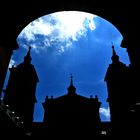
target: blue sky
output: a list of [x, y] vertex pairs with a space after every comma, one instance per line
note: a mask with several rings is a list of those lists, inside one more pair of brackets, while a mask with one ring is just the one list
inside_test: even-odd
[[23, 59], [27, 52], [29, 46], [33, 47], [32, 48], [31, 53], [32, 59], [32, 63], [35, 67], [40, 81], [37, 86], [36, 95], [38, 101], [35, 106], [34, 121], [43, 121], [43, 111], [42, 102], [44, 102], [46, 95], [51, 96], [57, 97], [63, 95], [67, 93], [67, 87], [69, 86], [70, 78], [70, 74], [73, 73], [74, 79], [74, 84], [77, 90], [77, 94], [79, 94], [88, 97], [98, 95], [99, 101], [103, 102], [100, 109], [100, 116], [103, 121], [110, 121], [110, 116], [108, 104], [106, 101], [107, 97], [107, 91], [106, 84], [104, 81], [105, 74], [108, 67], [111, 62], [112, 50], [112, 43], [114, 44], [116, 52], [120, 57], [120, 61], [128, 65], [129, 63], [129, 59], [126, 50], [120, 46], [123, 38], [121, 34], [114, 25], [100, 17], [96, 15], [91, 14], [82, 12], [70, 11], [61, 11], [63, 12], [58, 12], [41, 17], [27, 25], [21, 32], [18, 37], [17, 40], [19, 47], [19, 49], [15, 51], [11, 59], [9, 66], [10, 67], [13, 65], [17, 65], [24, 61]]

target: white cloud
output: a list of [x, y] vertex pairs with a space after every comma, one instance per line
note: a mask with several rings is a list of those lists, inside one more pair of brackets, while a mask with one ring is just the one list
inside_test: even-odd
[[99, 112], [101, 112], [99, 113], [107, 118], [107, 119], [110, 118], [110, 110], [111, 109], [107, 108], [102, 107], [103, 108], [100, 108]]
[[[87, 31], [87, 28], [91, 30], [93, 30], [97, 27], [95, 27], [94, 19], [95, 15], [83, 12], [69, 11], [65, 11], [61, 12], [58, 12], [48, 15], [42, 17], [34, 21], [24, 28], [23, 30], [18, 37], [20, 40], [20, 38], [24, 38], [26, 40], [28, 45], [31, 40], [34, 45], [32, 46], [34, 50], [40, 50], [41, 48], [45, 48], [53, 46], [53, 43], [56, 42], [59, 44], [65, 43], [65, 46], [57, 46], [61, 48], [59, 48], [59, 52], [62, 53], [64, 52], [66, 48], [68, 48], [72, 45], [72, 41], [77, 41], [81, 36], [85, 36]], [[45, 46], [40, 45], [42, 46], [37, 45], [36, 38], [36, 36], [37, 34], [45, 36], [44, 40], [42, 40], [42, 44]]]
[[62, 53], [64, 52], [64, 46], [60, 46], [59, 52]]
[[47, 35], [51, 34], [54, 29], [52, 25], [49, 23], [44, 21], [43, 18], [39, 18], [39, 19], [32, 22], [27, 26], [25, 27], [19, 36], [19, 37], [23, 37], [27, 39], [27, 41], [31, 40], [35, 40], [35, 35], [38, 34]]
[[11, 59], [9, 63], [9, 64], [8, 68], [12, 68], [12, 66], [16, 64], [15, 60]]
[[84, 26], [84, 21], [87, 20], [88, 22], [86, 26], [87, 26], [92, 30], [96, 29], [95, 28], [95, 25], [93, 19], [95, 16], [95, 15], [87, 13], [81, 12], [69, 11], [71, 12], [66, 11], [68, 12], [64, 11], [66, 12], [58, 12], [51, 16], [54, 18], [58, 21], [59, 24], [56, 24], [56, 28], [60, 31], [61, 38], [65, 38], [63, 37], [70, 38], [70, 36], [73, 40], [77, 40], [77, 35], [83, 35], [86, 31], [85, 24]]

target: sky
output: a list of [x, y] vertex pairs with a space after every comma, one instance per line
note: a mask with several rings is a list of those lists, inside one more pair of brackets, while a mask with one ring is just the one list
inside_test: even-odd
[[[67, 88], [70, 83], [70, 74], [73, 73], [73, 79], [77, 94], [87, 97], [93, 96], [97, 95], [101, 103], [100, 113], [100, 117], [102, 121], [110, 121], [110, 112], [108, 104], [106, 101], [107, 97], [107, 88], [104, 79], [109, 64], [111, 64], [112, 48], [112, 43], [115, 47], [116, 52], [119, 56], [121, 61], [127, 65], [130, 63], [126, 49], [121, 47], [121, 43], [123, 39], [123, 37], [117, 28], [113, 24], [101, 17], [88, 13], [77, 11], [62, 11], [43, 16], [33, 21], [26, 26], [21, 32], [17, 38], [17, 42], [20, 48], [14, 52], [10, 62], [9, 67], [20, 64], [24, 59], [30, 45], [32, 47], [31, 52], [32, 59], [32, 63], [35, 67], [39, 78], [39, 82], [36, 89], [36, 94], [37, 102], [35, 106], [34, 117], [34, 121], [42, 121], [44, 112], [42, 105], [42, 102], [44, 102], [46, 96], [54, 96], [54, 98], [62, 95], [67, 94]], [[7, 78], [8, 79], [9, 70], [7, 73]], [[8, 83], [6, 79], [5, 85]]]

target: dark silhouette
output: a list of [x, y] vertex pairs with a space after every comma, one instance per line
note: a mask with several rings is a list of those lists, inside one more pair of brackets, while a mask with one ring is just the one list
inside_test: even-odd
[[8, 105], [4, 105], [0, 100], [0, 135], [1, 139], [4, 138], [4, 139], [8, 139], [9, 137], [12, 138], [21, 139], [21, 137], [24, 138], [26, 138], [26, 132], [23, 126], [23, 121], [17, 116], [16, 116], [15, 112], [11, 111]]
[[4, 83], [7, 71], [8, 67], [11, 57], [13, 50], [14, 49], [5, 47], [4, 48], [0, 46], [0, 98], [1, 96], [1, 95]]
[[[115, 25], [121, 32], [123, 36], [123, 41], [121, 47], [126, 48], [128, 53], [131, 64], [128, 66], [121, 64], [120, 68], [116, 66], [110, 69], [110, 66], [108, 71], [119, 71], [118, 78], [111, 72], [107, 75], [105, 79], [107, 83], [108, 87], [109, 96], [108, 101], [110, 105], [111, 111], [111, 118], [113, 126], [114, 132], [112, 136], [116, 138], [116, 136], [121, 137], [131, 135], [134, 137], [138, 135], [139, 129], [140, 118], [139, 114], [140, 110], [139, 105], [139, 99], [140, 93], [139, 85], [140, 73], [139, 75], [140, 67], [140, 57], [139, 36], [136, 34], [140, 31], [139, 24], [139, 20], [137, 20], [139, 13], [138, 2], [132, 2], [129, 5], [129, 1], [123, 4], [122, 1], [117, 1], [114, 7], [114, 2], [93, 1], [89, 0], [76, 2], [71, 0], [64, 1], [66, 0], [59, 1], [53, 0], [39, 0], [33, 1], [21, 0], [16, 2], [16, 7], [14, 2], [10, 3], [3, 0], [0, 5], [3, 8], [0, 8], [0, 14], [1, 20], [0, 25], [0, 32], [1, 30], [0, 39], [0, 95], [3, 88], [3, 85], [8, 67], [13, 51], [17, 49], [16, 39], [18, 35], [25, 26], [32, 21], [43, 15], [52, 13], [57, 11], [74, 10], [87, 11], [94, 14], [97, 14], [106, 19]], [[0, 104], [0, 135], [5, 137], [9, 134], [10, 138], [14, 138], [19, 134], [19, 140], [22, 136], [13, 122], [7, 117], [6, 113], [7, 109], [5, 105]], [[44, 126], [40, 123], [33, 123], [33, 130], [37, 135], [37, 132], [40, 139], [42, 130], [44, 130]], [[108, 125], [109, 127], [109, 123], [100, 123], [105, 131]], [[133, 15], [133, 19], [136, 19], [136, 22], [130, 18], [130, 15]], [[10, 27], [9, 24], [9, 18], [7, 18], [11, 16], [13, 20], [10, 20]], [[117, 114], [113, 109], [117, 110], [121, 114]], [[124, 87], [120, 84], [118, 83], [123, 83]], [[120, 130], [121, 132], [124, 135], [120, 135]], [[120, 112], [118, 108], [121, 108]], [[115, 80], [117, 85], [115, 85]], [[10, 4], [10, 8], [8, 5]], [[126, 73], [123, 71], [127, 71]], [[126, 77], [123, 79], [122, 77]], [[5, 11], [2, 10], [5, 9]], [[123, 126], [124, 130], [122, 128]]]
[[[34, 67], [31, 63], [30, 46], [27, 54], [24, 58], [24, 62], [15, 67], [10, 68], [10, 75], [7, 87], [4, 91], [5, 93], [3, 101], [1, 99], [0, 110], [1, 118], [5, 121], [0, 121], [4, 129], [2, 130], [7, 130], [6, 133], [10, 132], [17, 136], [14, 132], [10, 130], [11, 126], [15, 131], [19, 131], [18, 135], [37, 137], [44, 136], [48, 138], [59, 138], [64, 139], [65, 135], [70, 138], [80, 138], [85, 137], [89, 139], [92, 138], [109, 138], [120, 137], [128, 135], [133, 137], [135, 136], [137, 137], [139, 133], [136, 126], [139, 126], [140, 95], [136, 93], [139, 91], [139, 80], [140, 76], [137, 65], [131, 64], [127, 66], [120, 61], [118, 56], [115, 51], [114, 46], [112, 46], [112, 63], [108, 66], [107, 72], [105, 76], [105, 80], [107, 84], [108, 94], [107, 102], [109, 102], [110, 109], [111, 115], [111, 123], [105, 123], [101, 122], [99, 115], [99, 109], [101, 105], [101, 101], [100, 103], [97, 96], [88, 98], [80, 95], [76, 93], [76, 89], [73, 83], [73, 78], [71, 75], [70, 85], [68, 88], [68, 93], [62, 96], [55, 98], [46, 96], [45, 102], [43, 103], [44, 111], [44, 118], [42, 123], [33, 123], [33, 119], [34, 105], [36, 101], [35, 95], [36, 85], [39, 80]], [[10, 128], [4, 125], [7, 121], [9, 125], [10, 123]]]
[[62, 138], [64, 134], [68, 137], [75, 138], [75, 136], [80, 137], [86, 136], [91, 137], [99, 136], [101, 134], [101, 130], [100, 127], [101, 123], [99, 113], [99, 109], [101, 105], [102, 104], [98, 101], [98, 97], [92, 98], [92, 96], [89, 98], [82, 96], [81, 96], [76, 93], [76, 89], [74, 85], [73, 84], [73, 80], [71, 75], [70, 87], [69, 85], [68, 89], [68, 93], [65, 95], [61, 96], [57, 98], [53, 98], [53, 96], [52, 95], [49, 99], [47, 95], [44, 104], [43, 102], [44, 111], [45, 111], [44, 115], [44, 119], [43, 121], [46, 126], [47, 126], [49, 133], [53, 136], [52, 134], [57, 134]]
[[138, 107], [140, 110], [140, 95], [138, 94], [140, 91], [139, 86], [139, 82], [140, 76], [138, 67], [134, 67], [136, 66], [131, 64], [128, 66], [119, 61], [119, 57], [116, 53], [114, 49], [114, 46], [112, 46], [113, 54], [111, 60], [112, 58], [112, 64], [110, 64], [105, 77], [105, 80], [107, 84], [108, 93], [108, 97], [107, 102], [109, 102], [111, 117], [111, 121], [112, 135], [117, 136], [127, 136], [125, 135], [132, 136], [137, 136], [138, 134], [136, 125], [137, 126], [139, 125], [138, 112]]
[[32, 125], [33, 119], [34, 105], [36, 101], [36, 99], [35, 95], [37, 82], [39, 81], [34, 67], [31, 63], [32, 58], [31, 58], [30, 54], [30, 50], [31, 48], [29, 46], [29, 50], [27, 54], [24, 58], [24, 62], [15, 67], [10, 68], [10, 75], [8, 83], [6, 89], [3, 91], [5, 92], [3, 102], [5, 105], [9, 105], [10, 109], [14, 111], [23, 121], [24, 122], [24, 126], [27, 130], [28, 131], [30, 130]]

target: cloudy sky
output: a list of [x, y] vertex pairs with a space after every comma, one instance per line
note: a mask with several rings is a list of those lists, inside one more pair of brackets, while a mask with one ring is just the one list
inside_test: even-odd
[[34, 115], [34, 121], [43, 121], [43, 109], [42, 104], [45, 100], [46, 95], [51, 96], [57, 97], [63, 95], [67, 93], [67, 88], [70, 82], [70, 75], [72, 72], [74, 79], [74, 84], [77, 90], [77, 94], [87, 97], [98, 95], [99, 101], [103, 102], [100, 109], [100, 114], [102, 121], [110, 121], [110, 116], [108, 104], [106, 101], [107, 97], [107, 91], [106, 84], [104, 81], [105, 74], [109, 64], [111, 63], [112, 49], [112, 44], [114, 44], [116, 52], [120, 57], [120, 61], [128, 65], [129, 61], [128, 56], [125, 49], [120, 46], [123, 38], [121, 34], [113, 24], [98, 16], [91, 14], [82, 12], [70, 11], [63, 11], [47, 15], [39, 18], [29, 24], [22, 30], [17, 39], [18, 44], [20, 48], [14, 52], [9, 67], [20, 64], [23, 60], [24, 57], [27, 52], [29, 46], [33, 47], [32, 48], [31, 53], [32, 59], [32, 63], [35, 67], [40, 81], [37, 86], [36, 95], [38, 103], [36, 103]]

